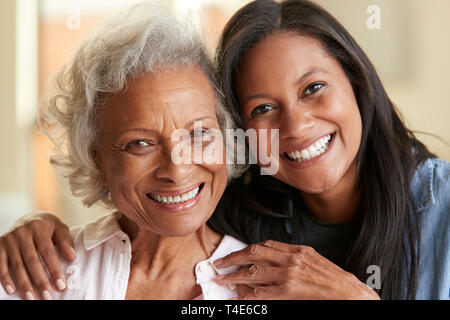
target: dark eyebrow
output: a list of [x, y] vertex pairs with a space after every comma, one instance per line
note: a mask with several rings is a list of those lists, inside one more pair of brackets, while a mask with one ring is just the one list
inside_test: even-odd
[[[305, 79], [312, 75], [316, 73], [327, 73], [326, 71], [318, 68], [315, 68], [303, 74], [295, 83], [297, 85], [301, 84]], [[267, 98], [270, 96], [269, 95], [261, 93], [257, 93], [257, 94], [250, 95], [244, 98], [243, 104], [247, 103], [249, 100], [261, 98]]]
[[296, 82], [297, 85], [301, 84], [305, 79], [312, 75], [316, 73], [329, 73], [326, 71], [321, 69], [315, 68], [311, 70], [302, 75]]
[[254, 99], [265, 98], [269, 97], [269, 95], [263, 94], [252, 94], [254, 95], [250, 95], [245, 98], [242, 104], [244, 105], [250, 100]]

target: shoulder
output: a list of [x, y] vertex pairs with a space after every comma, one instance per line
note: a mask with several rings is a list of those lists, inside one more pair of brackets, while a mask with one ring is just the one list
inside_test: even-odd
[[428, 159], [425, 165], [430, 172], [432, 172], [433, 180], [433, 188], [435, 193], [439, 193], [441, 190], [441, 188], [445, 188], [442, 190], [447, 192], [450, 187], [450, 162], [445, 160], [435, 158], [433, 159]]
[[417, 170], [414, 183], [412, 186], [420, 223], [420, 254], [419, 277], [417, 299], [448, 299], [450, 287], [450, 162], [438, 159], [427, 159]]
[[436, 205], [439, 207], [444, 207], [448, 209], [450, 201], [450, 162], [443, 160], [434, 158], [432, 159], [428, 159], [421, 164], [416, 170], [411, 183], [411, 189], [416, 207], [418, 211], [424, 210]]
[[446, 194], [450, 200], [450, 196], [447, 191], [450, 191], [450, 162], [445, 160], [437, 159], [433, 159], [429, 161], [431, 161], [433, 168], [433, 185], [434, 193], [441, 194]]
[[432, 186], [434, 201], [435, 210], [440, 211], [444, 215], [447, 222], [449, 217], [450, 211], [450, 162], [442, 160], [436, 159], [432, 159], [433, 171], [433, 179]]
[[438, 159], [427, 159], [417, 170], [412, 185], [412, 190], [417, 211], [419, 212], [419, 216], [421, 227], [422, 236], [425, 240], [429, 237], [435, 238], [439, 242], [445, 241], [448, 245], [450, 238], [450, 162]]
[[[76, 254], [76, 259], [72, 262], [68, 262], [60, 256], [61, 266], [65, 276], [67, 288], [63, 292], [53, 291], [54, 299], [58, 300], [115, 299], [119, 298], [126, 293], [126, 285], [128, 278], [128, 261], [131, 257], [131, 246], [127, 236], [118, 226], [116, 215], [108, 215], [101, 218], [84, 226], [71, 227], [70, 232], [74, 242]], [[0, 286], [0, 300], [5, 299], [21, 299], [20, 295], [7, 295]], [[114, 267], [116, 273], [111, 272]]]
[[[121, 229], [118, 223], [118, 214], [110, 214], [102, 217], [82, 227], [77, 227], [71, 228], [70, 232], [74, 239], [75, 247], [77, 258], [73, 263], [64, 265], [67, 282], [67, 290], [60, 295], [59, 299], [122, 299], [126, 292], [126, 285], [128, 280], [129, 266], [129, 260], [131, 260], [131, 243], [128, 237]], [[115, 272], [113, 275], [113, 268]]]

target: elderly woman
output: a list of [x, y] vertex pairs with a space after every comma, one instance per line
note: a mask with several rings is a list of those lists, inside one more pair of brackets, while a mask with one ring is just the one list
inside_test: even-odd
[[[227, 184], [227, 178], [236, 173], [231, 166], [229, 171], [221, 158], [208, 162], [175, 164], [170, 157], [177, 142], [171, 137], [175, 130], [182, 129], [189, 133], [195, 147], [223, 141], [205, 141], [204, 137], [214, 130], [223, 132], [232, 125], [212, 84], [212, 65], [208, 59], [202, 41], [193, 28], [183, 25], [161, 9], [148, 4], [137, 6], [104, 25], [80, 47], [72, 63], [61, 71], [56, 78], [58, 90], [50, 100], [49, 115], [43, 117], [45, 128], [54, 130], [61, 126], [67, 143], [67, 153], [53, 158], [53, 163], [66, 169], [72, 193], [83, 198], [87, 206], [100, 202], [119, 211], [83, 227], [71, 230], [76, 248], [77, 261], [63, 266], [67, 277], [67, 291], [52, 294], [47, 290], [38, 293], [45, 299], [192, 299], [225, 299], [237, 296], [233, 288], [216, 284], [214, 280], [216, 273], [211, 262], [233, 251], [242, 249], [245, 244], [229, 236], [224, 237], [210, 229], [205, 224], [213, 212]], [[21, 298], [30, 299], [40, 296], [30, 289]], [[9, 297], [2, 289], [0, 298], [19, 298], [18, 294]], [[236, 269], [232, 268], [216, 271], [225, 274]], [[195, 128], [194, 123], [201, 120], [202, 128]]]

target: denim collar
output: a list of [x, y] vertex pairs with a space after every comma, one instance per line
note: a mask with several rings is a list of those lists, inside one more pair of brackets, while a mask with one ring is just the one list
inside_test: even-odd
[[435, 166], [432, 159], [428, 159], [419, 166], [414, 174], [413, 178], [411, 182], [411, 189], [413, 196], [415, 205], [418, 212], [422, 211], [428, 208], [435, 203], [435, 199], [433, 193], [433, 180], [434, 168]]

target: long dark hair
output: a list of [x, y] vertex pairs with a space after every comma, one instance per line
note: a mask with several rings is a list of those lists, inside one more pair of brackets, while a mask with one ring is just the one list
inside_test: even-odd
[[[248, 4], [238, 11], [226, 25], [216, 53], [216, 61], [218, 68], [218, 80], [225, 95], [227, 106], [238, 124], [243, 128], [239, 103], [235, 93], [235, 80], [243, 54], [258, 43], [276, 32], [295, 32], [301, 35], [313, 37], [321, 42], [326, 51], [340, 63], [353, 88], [362, 118], [362, 138], [357, 157], [358, 181], [363, 193], [359, 209], [360, 231], [347, 255], [344, 268], [356, 275], [362, 282], [367, 279], [367, 266], [378, 265], [381, 271], [381, 288], [378, 292], [383, 299], [414, 299], [416, 293], [420, 235], [417, 216], [410, 187], [413, 174], [420, 163], [434, 156], [404, 125], [395, 107], [389, 98], [375, 69], [364, 52], [338, 21], [320, 6], [305, 0], [292, 0], [279, 3], [272, 0], [257, 0]], [[215, 213], [208, 223], [214, 230], [232, 235], [250, 243], [270, 239], [301, 244], [301, 236], [286, 229], [288, 221], [293, 224], [299, 223], [294, 208], [295, 202], [302, 201], [297, 190], [270, 176], [260, 176], [254, 165], [243, 178], [233, 181], [227, 189]], [[409, 285], [402, 289], [401, 284], [405, 279]], [[246, 180], [253, 171], [251, 183]]]

